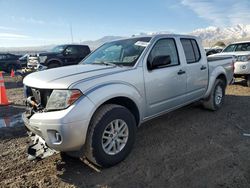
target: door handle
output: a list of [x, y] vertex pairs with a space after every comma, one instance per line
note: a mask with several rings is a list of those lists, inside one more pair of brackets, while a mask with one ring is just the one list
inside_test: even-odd
[[202, 66], [200, 69], [201, 70], [205, 70], [207, 67], [203, 65]]
[[187, 73], [186, 72], [182, 70], [179, 70], [177, 74], [180, 75]]

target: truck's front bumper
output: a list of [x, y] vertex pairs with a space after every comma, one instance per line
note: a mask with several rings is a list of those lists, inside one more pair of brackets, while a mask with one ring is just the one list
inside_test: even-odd
[[37, 135], [41, 137], [45, 142], [48, 147], [53, 149], [57, 151], [77, 151], [81, 149], [84, 144], [88, 128], [89, 122], [91, 117], [89, 109], [93, 108], [92, 104], [89, 100], [84, 100], [85, 106], [81, 105], [82, 101], [75, 105], [71, 106], [67, 109], [59, 111], [38, 113], [33, 114], [29, 119], [26, 113], [22, 115], [24, 123], [28, 130]]

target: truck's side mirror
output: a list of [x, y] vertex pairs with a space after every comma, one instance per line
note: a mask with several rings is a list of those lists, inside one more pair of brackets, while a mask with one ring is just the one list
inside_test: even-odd
[[151, 62], [152, 63], [148, 62], [148, 68], [149, 70], [153, 70], [153, 69], [157, 68], [171, 64], [171, 57], [168, 55], [164, 56], [158, 56], [154, 57], [153, 61]]

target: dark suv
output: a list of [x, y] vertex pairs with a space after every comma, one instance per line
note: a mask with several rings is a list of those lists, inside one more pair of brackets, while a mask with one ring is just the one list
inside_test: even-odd
[[69, 44], [71, 45], [61, 45], [54, 47], [51, 51], [47, 52], [40, 53], [34, 56], [29, 56], [28, 61], [28, 65], [27, 63], [28, 68], [35, 68], [39, 64], [46, 66], [49, 68], [53, 68], [62, 66], [73, 65], [77, 64], [83, 59], [90, 53], [90, 48], [86, 45], [75, 45]]
[[21, 67], [21, 65], [18, 60], [20, 56], [14, 55], [15, 54], [5, 53], [0, 53], [0, 71], [4, 71], [10, 73], [12, 69], [15, 70], [20, 69]]

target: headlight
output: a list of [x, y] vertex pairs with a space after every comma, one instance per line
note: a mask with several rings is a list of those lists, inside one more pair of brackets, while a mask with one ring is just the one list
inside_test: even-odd
[[241, 55], [243, 56], [238, 56], [237, 59], [237, 61], [244, 62], [250, 61], [250, 55]]
[[46, 61], [47, 57], [48, 56], [39, 56], [39, 61], [40, 63], [44, 63]]
[[81, 91], [77, 90], [53, 90], [52, 94], [51, 94], [47, 103], [46, 108], [48, 110], [59, 110], [66, 109], [68, 107], [81, 97], [82, 95]]

